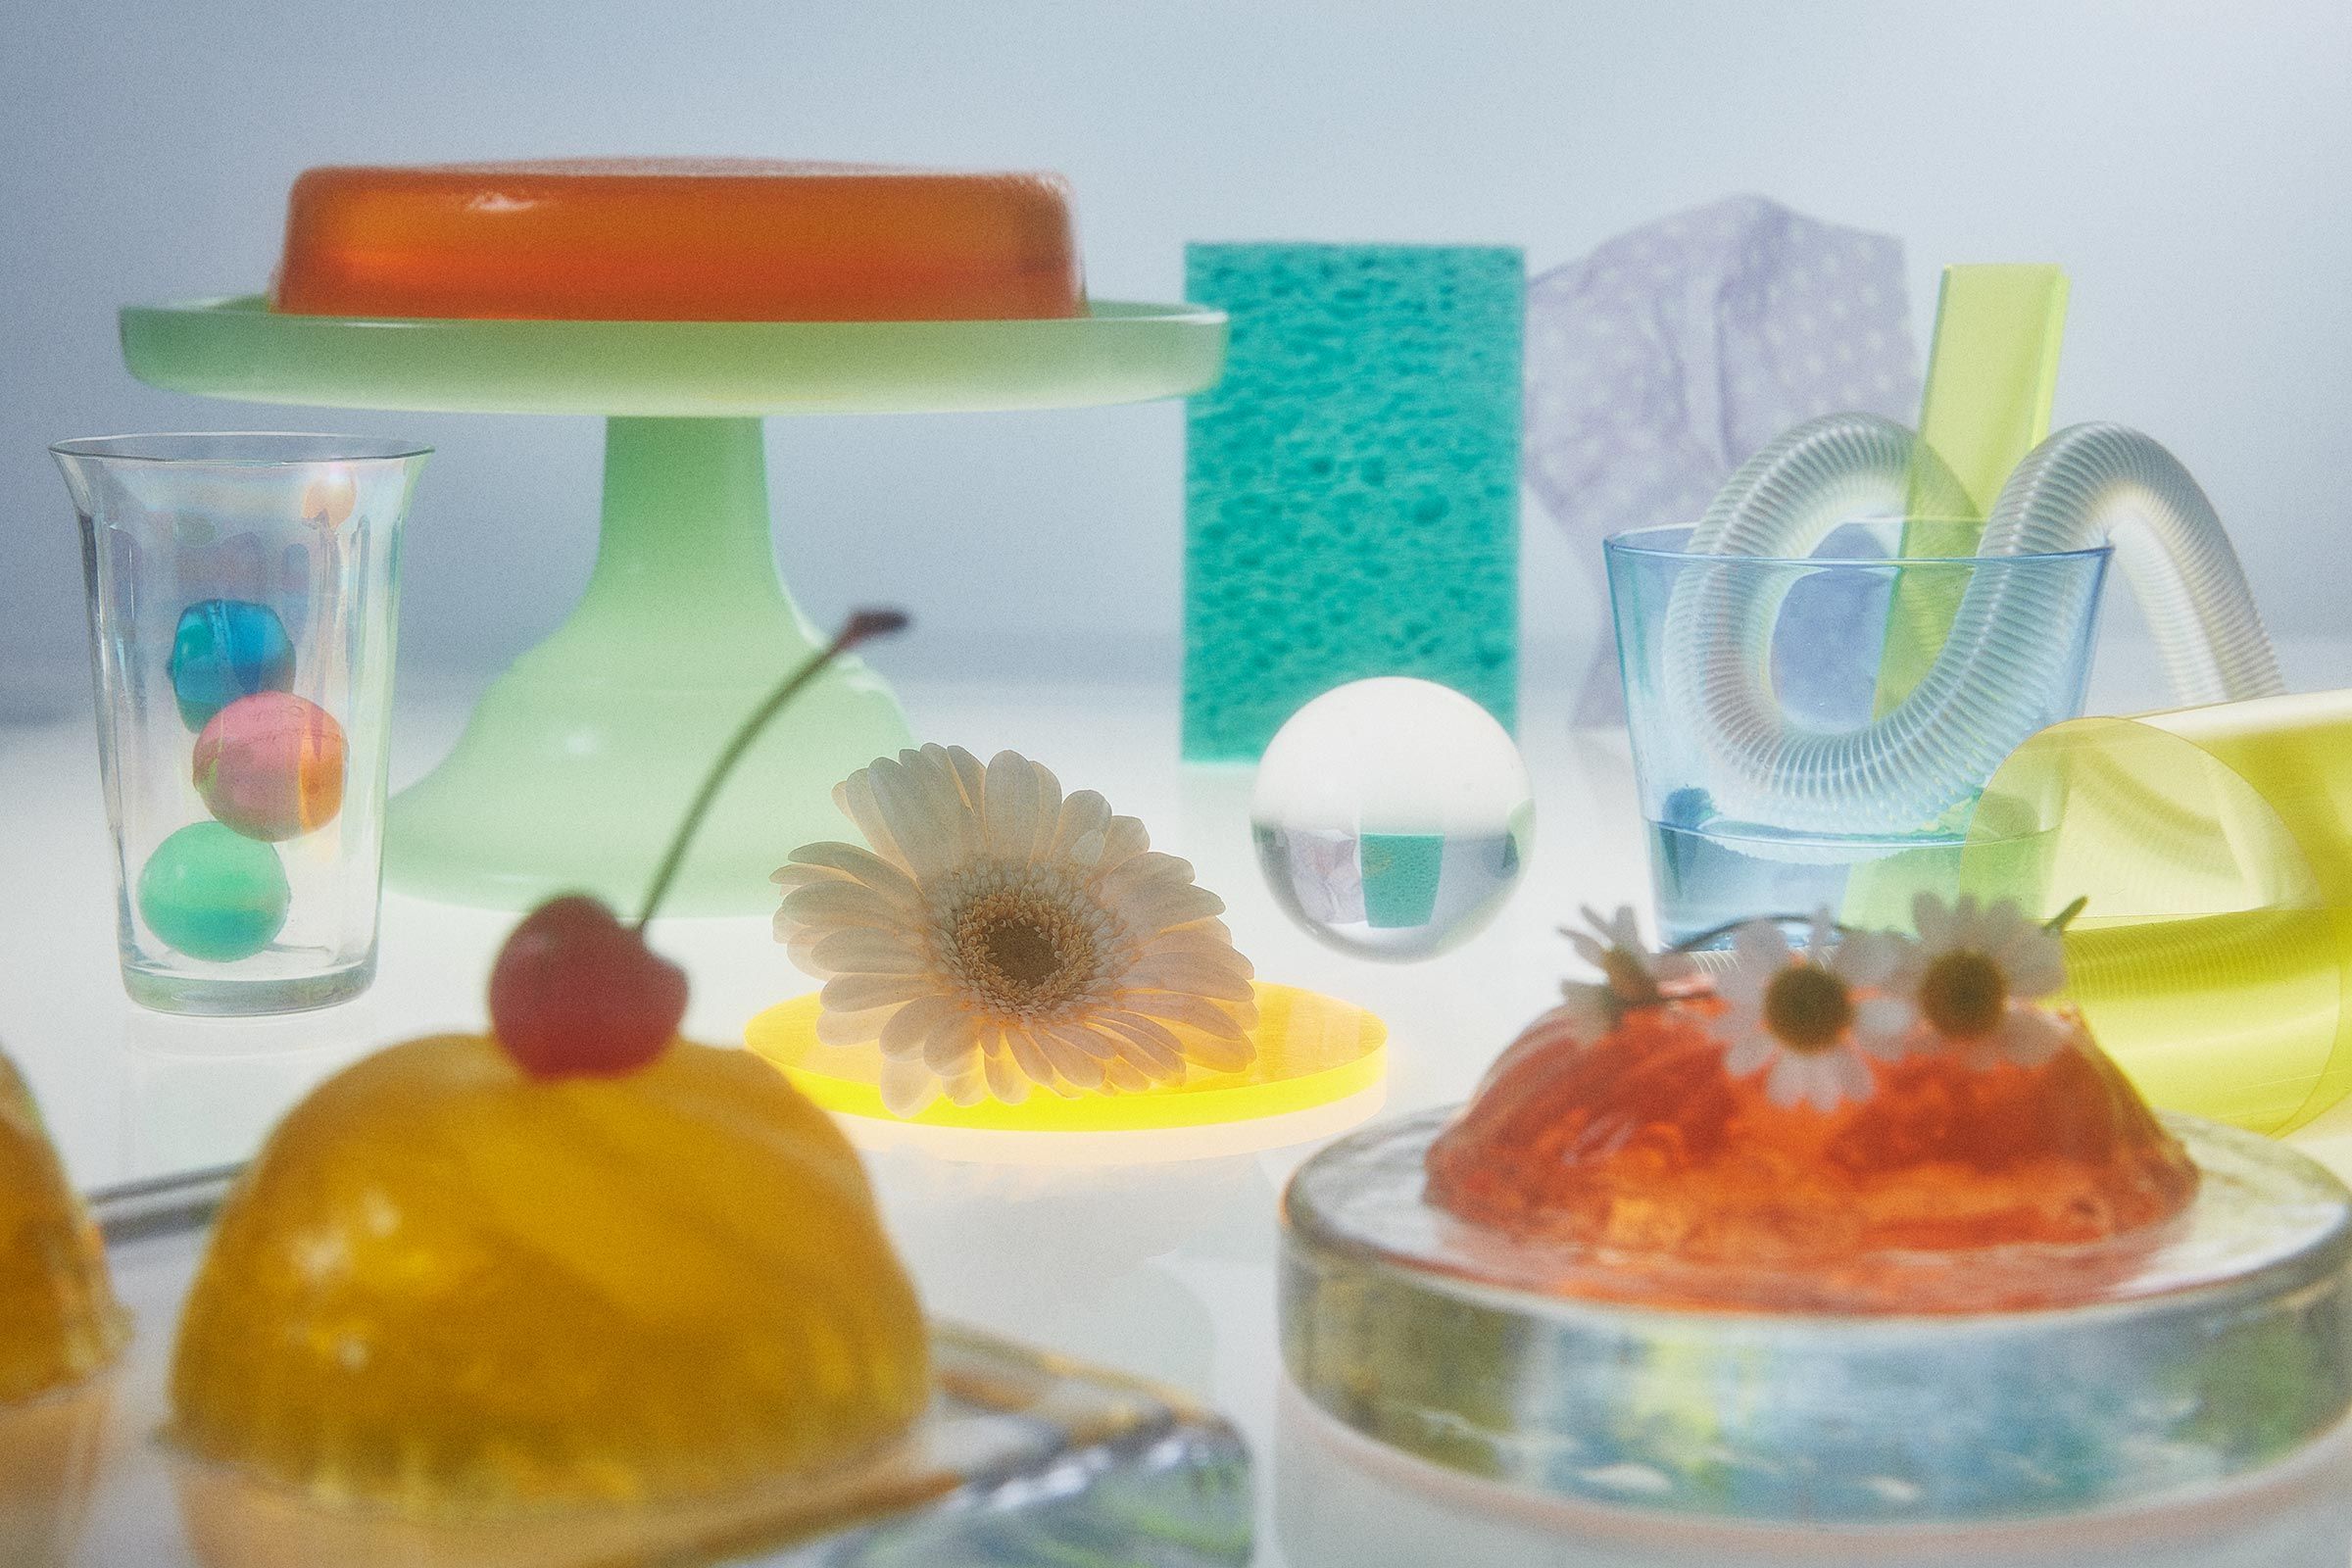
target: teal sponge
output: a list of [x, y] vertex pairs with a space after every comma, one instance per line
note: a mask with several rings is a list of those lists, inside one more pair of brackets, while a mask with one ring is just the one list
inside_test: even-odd
[[1518, 513], [1524, 268], [1519, 250], [1494, 247], [1198, 243], [1187, 248], [1187, 298], [1227, 311], [1232, 330], [1223, 379], [1190, 404], [1188, 419], [1184, 757], [1197, 760], [1253, 760], [1292, 711], [1333, 686], [1374, 675], [1413, 675], [1455, 687], [1512, 728], [1516, 712]]

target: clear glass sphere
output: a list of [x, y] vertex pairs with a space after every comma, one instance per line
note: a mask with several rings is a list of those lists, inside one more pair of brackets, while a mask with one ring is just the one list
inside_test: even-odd
[[1279, 903], [1299, 926], [1333, 948], [1393, 962], [1425, 959], [1458, 947], [1490, 922], [1516, 886], [1531, 851], [1534, 811], [1529, 773], [1506, 730], [1479, 705], [1447, 687], [1414, 678], [1379, 677], [1340, 686], [1303, 706], [1277, 732], [1260, 760], [1251, 805], [1252, 833], [1261, 869]]

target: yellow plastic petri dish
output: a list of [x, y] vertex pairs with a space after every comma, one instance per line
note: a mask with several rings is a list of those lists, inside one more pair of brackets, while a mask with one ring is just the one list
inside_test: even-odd
[[[990, 1099], [965, 1107], [941, 1099], [910, 1118], [887, 1110], [879, 1091], [883, 1060], [877, 1044], [844, 1049], [820, 1044], [815, 1035], [820, 999], [812, 992], [764, 1010], [746, 1026], [746, 1045], [785, 1072], [802, 1094], [838, 1115], [891, 1127], [999, 1134], [1128, 1134], [1211, 1129], [1344, 1108], [1348, 1125], [1378, 1109], [1387, 1073], [1387, 1025], [1359, 1006], [1298, 988], [1259, 982], [1255, 988], [1259, 1022], [1251, 1034], [1257, 1056], [1249, 1068], [1231, 1073], [1195, 1073], [1184, 1082], [1136, 1093], [1089, 1094], [1071, 1099], [1041, 1090], [1016, 1105]], [[1300, 1139], [1328, 1129], [1295, 1126]], [[1225, 1152], [1206, 1139], [1198, 1152]]]

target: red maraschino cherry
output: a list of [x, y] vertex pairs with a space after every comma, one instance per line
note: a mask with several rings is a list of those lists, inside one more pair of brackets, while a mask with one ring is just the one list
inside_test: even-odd
[[685, 1013], [689, 987], [683, 969], [657, 955], [600, 900], [575, 893], [551, 900], [527, 915], [506, 941], [490, 979], [489, 1004], [494, 1032], [511, 1055], [532, 1076], [613, 1075], [631, 1071], [657, 1058], [676, 1035]]
[[907, 618], [897, 611], [867, 610], [855, 614], [831, 643], [797, 668], [744, 722], [708, 774], [655, 876], [638, 920], [626, 926], [604, 902], [583, 894], [564, 895], [539, 906], [518, 924], [502, 949], [489, 981], [489, 1007], [494, 1035], [527, 1075], [539, 1079], [625, 1074], [659, 1057], [677, 1035], [687, 1007], [688, 982], [683, 969], [650, 951], [643, 932], [677, 873], [695, 832], [725, 778], [761, 730], [828, 662], [855, 644], [903, 629]]

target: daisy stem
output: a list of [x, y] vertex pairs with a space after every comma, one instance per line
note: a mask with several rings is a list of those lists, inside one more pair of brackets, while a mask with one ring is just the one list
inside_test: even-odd
[[2089, 901], [2087, 895], [2077, 898], [2043, 925], [2044, 930], [2054, 935], [2063, 934], [2070, 923], [2082, 912]]
[[823, 668], [852, 647], [870, 639], [896, 634], [910, 623], [905, 612], [887, 608], [857, 610], [829, 644], [792, 670], [745, 719], [704, 779], [654, 876], [634, 927], [641, 935], [681, 868], [692, 840], [726, 778], [762, 730]]

